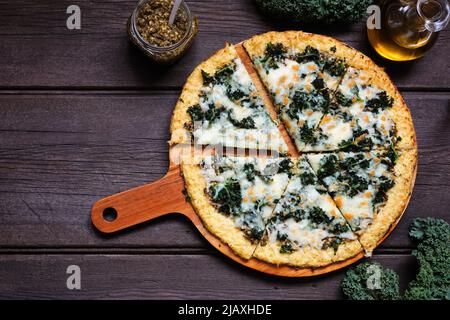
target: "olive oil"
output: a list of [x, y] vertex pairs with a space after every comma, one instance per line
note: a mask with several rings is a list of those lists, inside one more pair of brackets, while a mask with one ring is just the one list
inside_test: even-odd
[[413, 60], [423, 56], [433, 46], [437, 39], [439, 31], [445, 28], [449, 20], [450, 10], [449, 5], [447, 0], [385, 0], [381, 5], [381, 29], [368, 29], [368, 37], [371, 44], [376, 51], [382, 56], [388, 59], [396, 61], [404, 61]]

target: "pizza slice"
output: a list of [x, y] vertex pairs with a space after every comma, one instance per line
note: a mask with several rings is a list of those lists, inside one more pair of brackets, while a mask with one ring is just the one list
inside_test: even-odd
[[227, 46], [205, 62], [198, 66], [188, 79], [174, 112], [171, 128], [172, 137], [170, 143], [172, 144], [193, 142], [199, 145], [221, 145], [229, 147], [272, 150], [280, 152], [287, 152], [287, 146], [276, 124], [267, 111], [262, 99], [258, 94], [251, 78], [233, 46]]
[[329, 108], [331, 98], [347, 69], [346, 60], [355, 54], [353, 50], [333, 39], [327, 37], [300, 32], [270, 32], [253, 38], [243, 43], [245, 48], [254, 64], [259, 75], [271, 96], [282, 120], [300, 152], [307, 151], [320, 141], [321, 135], [316, 129]]
[[193, 206], [207, 228], [240, 256], [247, 259], [251, 256], [264, 233], [264, 228], [274, 209], [277, 202], [286, 188], [293, 165], [289, 158], [263, 158], [241, 157], [207, 156], [198, 164], [182, 163], [182, 171], [190, 198]]
[[395, 147], [401, 149], [414, 148], [415, 144], [414, 130], [410, 113], [402, 98], [384, 71], [379, 68], [368, 58], [359, 54], [349, 61], [349, 66], [333, 97], [329, 110], [322, 119], [318, 128], [321, 138], [313, 150], [318, 151], [340, 150], [345, 151], [357, 151]]
[[274, 264], [286, 264], [298, 267], [319, 267], [335, 262], [345, 260], [354, 256], [361, 252], [362, 248], [355, 235], [329, 195], [325, 187], [320, 184], [317, 177], [305, 158], [301, 157], [297, 162], [295, 174], [289, 183], [285, 192], [277, 205], [273, 214], [266, 227], [266, 235], [264, 240], [260, 242], [253, 256], [261, 260]]
[[321, 154], [309, 154], [307, 158], [320, 180], [326, 185], [327, 189], [354, 232], [358, 234], [360, 241], [366, 252], [370, 253], [378, 244], [389, 230], [397, 221], [405, 209], [411, 193], [415, 177], [415, 171], [417, 159], [417, 154], [415, 150], [405, 150], [397, 152], [393, 149], [365, 152], [345, 152]]

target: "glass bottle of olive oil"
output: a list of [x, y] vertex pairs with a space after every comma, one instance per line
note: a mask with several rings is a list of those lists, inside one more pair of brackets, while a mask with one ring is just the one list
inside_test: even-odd
[[449, 22], [450, 16], [450, 8], [448, 0], [384, 0], [381, 4], [381, 28], [368, 29], [368, 37], [371, 44], [376, 51], [382, 56], [388, 59], [396, 61], [405, 61], [417, 59], [422, 56], [433, 46], [437, 39], [439, 31], [443, 30]]

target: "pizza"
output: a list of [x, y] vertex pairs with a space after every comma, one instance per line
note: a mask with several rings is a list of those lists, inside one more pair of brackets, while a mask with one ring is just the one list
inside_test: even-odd
[[[417, 144], [411, 115], [400, 94], [385, 72], [360, 52], [332, 38], [298, 31], [264, 33], [244, 42], [239, 48], [229, 45], [198, 66], [188, 78], [173, 114], [170, 145], [213, 146], [213, 150], [228, 149], [202, 154], [196, 162], [184, 157], [180, 162], [189, 200], [207, 229], [242, 258], [259, 260], [274, 265], [309, 268], [316, 268], [347, 260], [362, 253], [370, 255], [397, 223], [406, 208], [413, 188], [417, 163]], [[270, 155], [259, 153], [263, 150], [271, 151]]]

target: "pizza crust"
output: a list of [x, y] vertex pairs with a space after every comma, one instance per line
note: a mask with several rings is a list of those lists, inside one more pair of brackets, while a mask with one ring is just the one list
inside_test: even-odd
[[[343, 60], [348, 60], [354, 57], [357, 53], [357, 51], [349, 46], [331, 37], [299, 31], [291, 31], [277, 32], [273, 31], [258, 35], [257, 35], [248, 40], [243, 43], [244, 47], [251, 58], [252, 58], [264, 55], [267, 43], [281, 43], [288, 48], [293, 48], [299, 51], [303, 51], [308, 45], [313, 47], [321, 51]], [[331, 50], [335, 47], [336, 51]]]
[[391, 228], [391, 226], [395, 226], [399, 218], [401, 217], [407, 206], [412, 192], [415, 180], [418, 155], [417, 154], [417, 149], [400, 151], [402, 152], [394, 168], [395, 180], [394, 178], [395, 185], [387, 193], [387, 201], [374, 218], [371, 225], [361, 234], [359, 239], [366, 252], [370, 254], [380, 243]]
[[191, 203], [197, 213], [205, 226], [209, 231], [227, 245], [239, 256], [245, 259], [250, 259], [257, 245], [248, 240], [240, 229], [236, 227], [233, 219], [222, 214], [213, 206], [205, 192], [207, 185], [202, 173], [199, 165], [191, 164], [182, 161], [181, 168], [187, 191], [191, 199]]
[[396, 148], [401, 150], [416, 149], [417, 147], [416, 136], [410, 111], [405, 102], [402, 96], [385, 71], [374, 63], [370, 58], [359, 52], [350, 61], [349, 65], [358, 69], [360, 69], [367, 73], [370, 78], [370, 83], [383, 90], [394, 99], [394, 103], [392, 107], [389, 111], [389, 115], [396, 125], [397, 132], [397, 136], [402, 138], [397, 144]]
[[284, 253], [280, 253], [280, 246], [276, 243], [268, 243], [264, 245], [258, 245], [253, 256], [253, 257], [272, 264], [279, 265], [284, 264], [296, 267], [312, 267], [310, 268], [322, 267], [337, 262], [346, 260], [355, 256], [363, 251], [362, 247], [358, 240], [351, 240], [344, 243], [339, 246], [337, 251], [335, 252], [333, 248], [329, 248], [325, 250], [322, 250], [311, 247], [305, 247], [293, 252], [289, 254]]
[[238, 57], [237, 53], [234, 46], [227, 44], [226, 47], [216, 52], [213, 56], [196, 67], [187, 80], [182, 90], [181, 96], [178, 100], [173, 113], [170, 127], [171, 139], [168, 145], [172, 145], [191, 142], [191, 133], [185, 128], [186, 124], [191, 124], [191, 119], [186, 110], [191, 106], [199, 103], [199, 98], [200, 90], [203, 85], [203, 78], [201, 72], [203, 70], [213, 75], [218, 69], [231, 62]]

